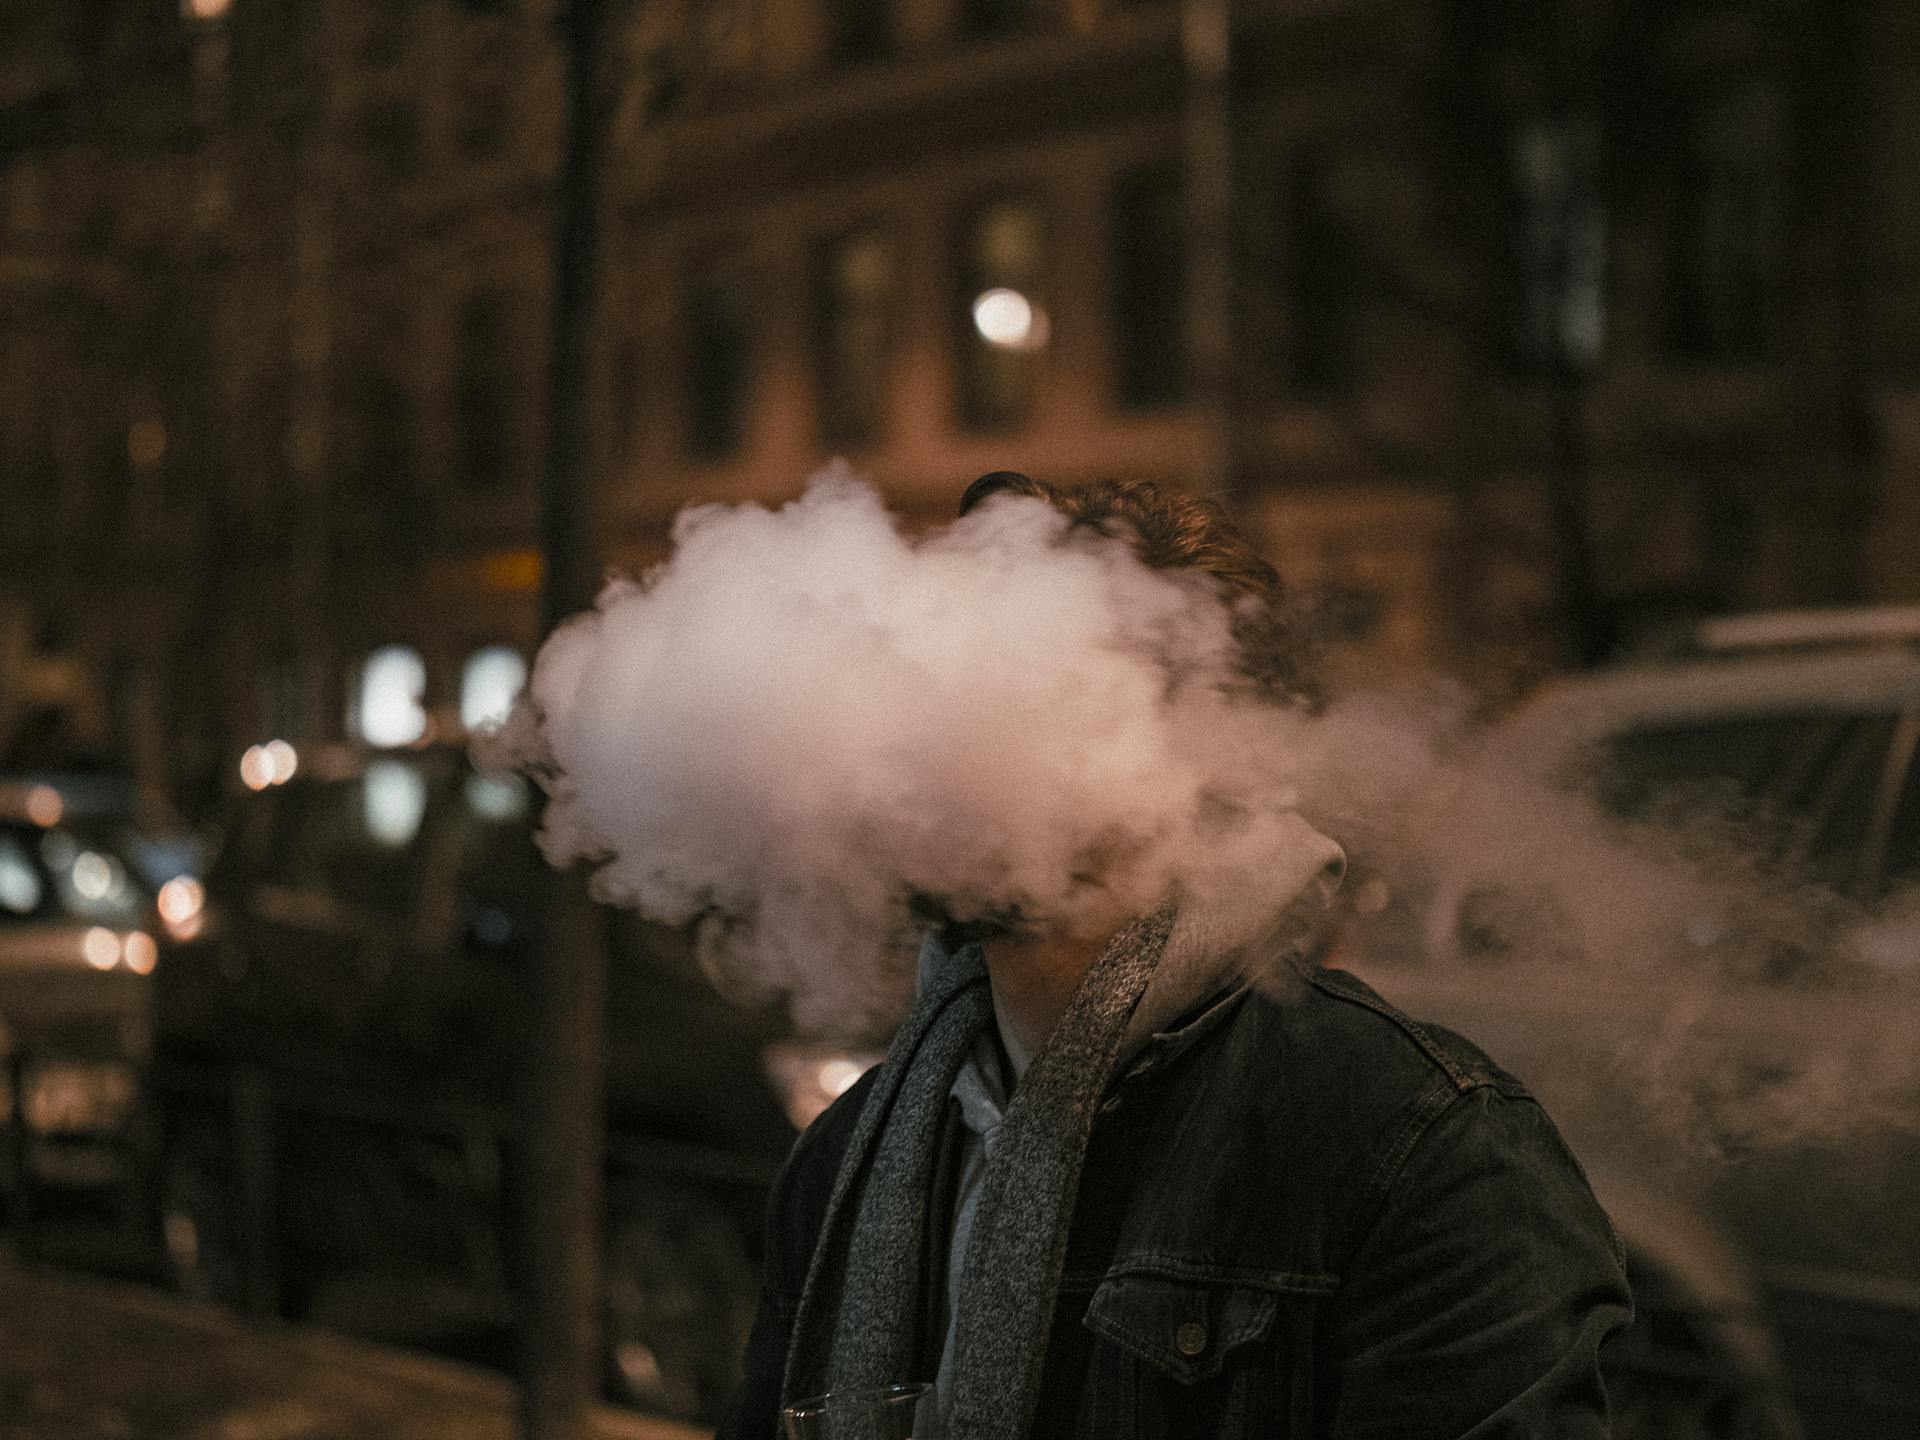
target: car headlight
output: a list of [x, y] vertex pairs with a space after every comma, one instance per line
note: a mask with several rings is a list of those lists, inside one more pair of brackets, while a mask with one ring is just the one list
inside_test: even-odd
[[192, 875], [179, 875], [166, 882], [157, 894], [156, 909], [169, 936], [183, 942], [196, 938], [205, 924], [206, 888]]
[[766, 1070], [778, 1089], [789, 1116], [797, 1129], [804, 1129], [883, 1057], [878, 1054], [815, 1050], [793, 1045], [774, 1045], [765, 1051]]
[[81, 940], [81, 957], [96, 970], [108, 971], [121, 967], [141, 975], [151, 974], [157, 959], [157, 946], [152, 936], [144, 931], [117, 932], [105, 927], [96, 926], [87, 930]]

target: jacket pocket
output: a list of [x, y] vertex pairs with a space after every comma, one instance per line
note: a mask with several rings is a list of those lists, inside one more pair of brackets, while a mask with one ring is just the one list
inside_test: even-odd
[[1296, 1391], [1303, 1378], [1299, 1363], [1305, 1356], [1290, 1317], [1305, 1299], [1268, 1286], [1137, 1273], [1105, 1277], [1091, 1297], [1083, 1324], [1097, 1338], [1080, 1434], [1105, 1440], [1227, 1440], [1256, 1436], [1276, 1440], [1293, 1433]]
[[1268, 1338], [1280, 1308], [1280, 1295], [1268, 1288], [1235, 1284], [1201, 1283], [1148, 1274], [1110, 1276], [1099, 1285], [1090, 1301], [1084, 1324], [1093, 1332], [1181, 1385], [1193, 1385], [1219, 1376], [1234, 1353]]

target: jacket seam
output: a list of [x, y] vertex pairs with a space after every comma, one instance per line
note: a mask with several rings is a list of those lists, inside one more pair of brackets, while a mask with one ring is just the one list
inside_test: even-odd
[[1425, 1134], [1439, 1118], [1476, 1089], [1489, 1087], [1471, 1084], [1466, 1089], [1455, 1089], [1451, 1085], [1436, 1083], [1423, 1093], [1397, 1131], [1369, 1175], [1364, 1194], [1364, 1203], [1355, 1210], [1354, 1223], [1349, 1227], [1341, 1253], [1344, 1259], [1351, 1256], [1375, 1222], [1408, 1159]]
[[1329, 997], [1359, 1006], [1380, 1015], [1408, 1035], [1432, 1063], [1444, 1072], [1458, 1094], [1483, 1085], [1495, 1084], [1493, 1077], [1480, 1073], [1470, 1073], [1419, 1023], [1379, 997], [1350, 990], [1336, 982], [1322, 969], [1314, 968], [1306, 974], [1307, 982]]
[[1156, 1278], [1198, 1284], [1237, 1285], [1260, 1289], [1275, 1293], [1326, 1296], [1334, 1293], [1340, 1285], [1339, 1276], [1290, 1271], [1277, 1271], [1199, 1263], [1156, 1252], [1149, 1252], [1115, 1263], [1099, 1275], [1099, 1281], [1133, 1278]]

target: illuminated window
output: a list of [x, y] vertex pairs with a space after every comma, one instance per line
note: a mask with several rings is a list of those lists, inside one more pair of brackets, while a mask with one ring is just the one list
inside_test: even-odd
[[425, 779], [413, 766], [397, 760], [380, 760], [369, 766], [365, 774], [362, 791], [364, 823], [367, 835], [384, 848], [397, 849], [408, 846], [419, 832], [426, 808], [427, 790]]
[[987, 431], [1017, 429], [1031, 418], [1039, 376], [1039, 360], [1051, 336], [1045, 284], [1045, 226], [1039, 206], [1023, 199], [1009, 198], [990, 202], [966, 214], [960, 227], [954, 323], [959, 347], [960, 421], [966, 428]]
[[470, 296], [459, 314], [456, 395], [458, 433], [459, 483], [478, 492], [506, 489], [512, 480], [514, 459], [510, 433], [512, 388], [510, 349], [509, 301], [503, 290], [487, 289]]
[[689, 449], [702, 458], [721, 458], [739, 451], [745, 437], [751, 354], [750, 296], [744, 275], [737, 265], [720, 263], [698, 265], [690, 279], [687, 295], [687, 420]]
[[1122, 406], [1139, 407], [1177, 400], [1184, 393], [1186, 377], [1184, 330], [1185, 290], [1185, 230], [1179, 174], [1171, 166], [1157, 166], [1125, 175], [1115, 189], [1112, 211], [1116, 398]]
[[410, 744], [425, 734], [427, 719], [423, 705], [426, 682], [425, 664], [417, 651], [397, 644], [377, 650], [368, 658], [361, 673], [355, 718], [357, 735], [372, 746], [392, 746]]
[[470, 730], [503, 721], [526, 683], [527, 666], [519, 652], [508, 646], [489, 646], [470, 654], [463, 671], [460, 698], [460, 716], [463, 725]]
[[1510, 349], [1519, 368], [1530, 371], [1585, 370], [1598, 361], [1606, 340], [1606, 215], [1598, 187], [1599, 131], [1590, 116], [1542, 116], [1517, 128], [1509, 142], [1509, 181], [1515, 209], [1513, 240], [1514, 273], [1508, 313]]
[[820, 378], [820, 426], [822, 438], [831, 443], [855, 444], [873, 440], [883, 427], [888, 391], [888, 368], [897, 273], [895, 248], [890, 235], [876, 227], [840, 235], [824, 244], [816, 256], [815, 307], [816, 371]]

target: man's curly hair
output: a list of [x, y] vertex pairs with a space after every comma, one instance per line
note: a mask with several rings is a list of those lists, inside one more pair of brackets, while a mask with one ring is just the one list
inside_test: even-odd
[[1127, 543], [1148, 566], [1158, 569], [1192, 568], [1211, 576], [1233, 611], [1233, 633], [1239, 647], [1242, 674], [1261, 694], [1275, 701], [1313, 705], [1318, 699], [1305, 628], [1277, 571], [1218, 507], [1181, 492], [1143, 480], [1093, 481], [1070, 487], [1054, 485], [1011, 470], [982, 475], [967, 488], [958, 507], [962, 517], [993, 494], [1013, 493], [1043, 500], [1069, 518], [1070, 528], [1084, 528]]

